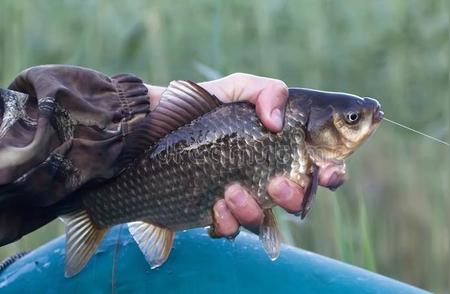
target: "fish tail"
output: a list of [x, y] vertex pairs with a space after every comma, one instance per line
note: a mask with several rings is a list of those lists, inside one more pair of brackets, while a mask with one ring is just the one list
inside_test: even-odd
[[60, 217], [65, 225], [66, 238], [65, 249], [65, 277], [71, 277], [79, 273], [87, 263], [95, 252], [99, 244], [108, 230], [108, 228], [99, 228], [93, 223], [86, 210], [81, 209], [64, 215]]

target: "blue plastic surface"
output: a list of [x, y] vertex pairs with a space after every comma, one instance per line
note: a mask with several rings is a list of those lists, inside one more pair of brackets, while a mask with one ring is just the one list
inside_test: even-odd
[[270, 261], [263, 250], [257, 237], [243, 231], [234, 242], [222, 239], [211, 239], [203, 228], [177, 233], [172, 252], [167, 262], [159, 269], [151, 270], [125, 226], [121, 225], [114, 228], [107, 236], [96, 253], [86, 267], [77, 276], [68, 279], [64, 277], [64, 237], [60, 237], [37, 249], [13, 263], [0, 274], [0, 293], [187, 293], [332, 293], [378, 293], [382, 294], [395, 293], [430, 293], [420, 289], [350, 265], [306, 251], [287, 246], [283, 246], [279, 259], [274, 262]]

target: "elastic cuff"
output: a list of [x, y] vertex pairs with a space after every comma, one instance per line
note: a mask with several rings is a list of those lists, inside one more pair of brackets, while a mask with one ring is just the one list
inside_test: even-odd
[[145, 119], [150, 112], [150, 98], [148, 94], [148, 90], [141, 79], [131, 74], [122, 74], [111, 77], [118, 94], [123, 116], [121, 125], [122, 133], [124, 140], [124, 145], [121, 153], [118, 159], [118, 168], [124, 168], [138, 156], [144, 152], [144, 150], [150, 146], [152, 142], [147, 142], [148, 119]]
[[148, 90], [142, 81], [142, 80], [135, 76], [130, 74], [121, 74], [115, 76], [111, 78], [114, 85], [116, 87], [125, 120], [131, 130], [133, 126], [133, 119], [135, 115], [142, 114], [147, 115], [150, 111], [150, 100], [148, 94]]

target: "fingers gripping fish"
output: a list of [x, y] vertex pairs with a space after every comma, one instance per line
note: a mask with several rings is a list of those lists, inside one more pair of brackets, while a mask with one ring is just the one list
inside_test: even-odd
[[[377, 128], [383, 115], [376, 100], [343, 93], [325, 92], [300, 88], [290, 88], [283, 129], [280, 133], [272, 133], [263, 126], [256, 114], [254, 106], [245, 102], [223, 104], [215, 97], [193, 82], [185, 81], [174, 81], [163, 94], [159, 106], [144, 119], [150, 120], [151, 129], [143, 130], [136, 144], [136, 152], [128, 152], [130, 158], [120, 158], [128, 163], [127, 167], [116, 177], [92, 188], [80, 190], [74, 199], [78, 200], [75, 211], [61, 216], [66, 228], [66, 246], [65, 273], [67, 277], [77, 274], [85, 265], [94, 253], [99, 243], [111, 226], [122, 223], [128, 223], [130, 232], [152, 268], [162, 265], [169, 256], [176, 231], [212, 225], [213, 221], [212, 206], [222, 196], [226, 187], [235, 182], [241, 183], [264, 209], [264, 219], [259, 229], [259, 236], [263, 246], [271, 259], [277, 259], [280, 249], [280, 235], [271, 209], [274, 205], [266, 192], [267, 184], [270, 178], [279, 175], [287, 177], [305, 189], [303, 209], [300, 214], [303, 219], [311, 207], [318, 185], [320, 168], [333, 166], [337, 171], [344, 168], [344, 159], [354, 152]], [[337, 188], [343, 181], [342, 176], [328, 184], [331, 189]]]

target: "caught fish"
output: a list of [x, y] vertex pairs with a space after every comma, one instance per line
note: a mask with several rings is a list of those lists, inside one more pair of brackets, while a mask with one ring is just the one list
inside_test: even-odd
[[[272, 209], [274, 205], [266, 192], [268, 180], [277, 175], [285, 176], [304, 188], [305, 193], [301, 216], [305, 217], [310, 208], [317, 190], [320, 168], [332, 166], [343, 169], [345, 159], [351, 154], [375, 131], [383, 117], [380, 105], [376, 100], [343, 93], [325, 92], [300, 88], [290, 88], [283, 129], [280, 133], [272, 133], [263, 126], [256, 114], [254, 106], [245, 102], [224, 104], [196, 84], [188, 81], [174, 81], [163, 94], [159, 106], [145, 118], [151, 121], [151, 128], [143, 131], [146, 135], [137, 151], [146, 145], [145, 152], [138, 152], [130, 158], [122, 158], [130, 163], [118, 176], [99, 185], [79, 191], [76, 195], [76, 210], [61, 216], [66, 228], [65, 276], [70, 277], [76, 274], [86, 265], [109, 228], [119, 223], [127, 223], [131, 234], [151, 267], [156, 268], [166, 261], [170, 253], [176, 231], [199, 227], [209, 226], [214, 222], [212, 208], [215, 202], [222, 197], [227, 186], [235, 182], [240, 182], [263, 208], [264, 218], [259, 230], [259, 237], [270, 259], [277, 259], [280, 249], [280, 236]], [[328, 186], [333, 189], [342, 184], [342, 178], [338, 178]]]

